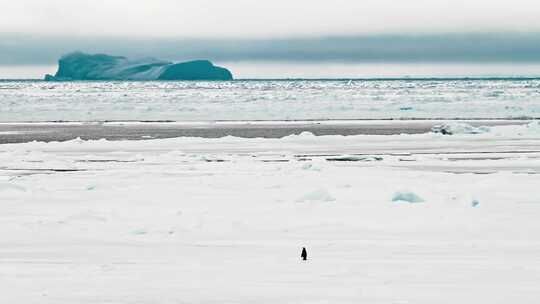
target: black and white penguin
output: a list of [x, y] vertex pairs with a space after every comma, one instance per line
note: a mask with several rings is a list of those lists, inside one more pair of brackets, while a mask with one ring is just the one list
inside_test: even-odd
[[307, 259], [307, 251], [305, 247], [303, 247], [301, 255], [302, 260], [306, 261]]

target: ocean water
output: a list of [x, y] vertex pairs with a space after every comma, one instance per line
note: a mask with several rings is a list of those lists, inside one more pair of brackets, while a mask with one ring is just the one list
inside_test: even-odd
[[0, 81], [0, 122], [47, 121], [122, 121], [126, 120], [161, 121], [266, 120], [360, 119], [487, 118], [540, 118], [540, 79], [434, 79], [430, 80], [394, 79], [390, 80], [242, 80], [223, 82], [121, 82], [111, 81], [89, 82]]

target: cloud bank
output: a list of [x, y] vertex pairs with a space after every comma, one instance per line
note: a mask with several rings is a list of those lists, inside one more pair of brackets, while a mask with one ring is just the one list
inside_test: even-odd
[[0, 35], [0, 65], [54, 64], [60, 56], [72, 51], [79, 51], [117, 55], [123, 55], [134, 58], [153, 56], [175, 61], [207, 59], [219, 62], [268, 61], [321, 62], [353, 62], [376, 63], [409, 62], [514, 63], [540, 62], [540, 33], [486, 33], [482, 34], [435, 34], [413, 35], [409, 34], [345, 36], [339, 36], [316, 38], [311, 37], [278, 39], [147, 39], [113, 38], [81, 38], [75, 37], [23, 35], [9, 34]]

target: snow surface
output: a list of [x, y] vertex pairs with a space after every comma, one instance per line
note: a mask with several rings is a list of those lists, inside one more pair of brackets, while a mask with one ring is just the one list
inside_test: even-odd
[[[332, 136], [294, 135], [279, 139], [247, 139], [228, 137], [219, 139], [183, 138], [138, 141], [74, 140], [66, 142], [11, 144], [0, 145], [0, 303], [427, 303], [537, 303], [540, 296], [540, 190], [540, 135], [534, 123], [527, 126], [490, 127], [490, 133], [445, 135], [437, 134], [382, 136]], [[425, 200], [417, 204], [391, 202], [397, 192], [411, 192]], [[382, 157], [376, 161], [327, 161], [339, 157]], [[310, 258], [306, 263], [300, 260], [301, 247], [306, 247]]]
[[54, 83], [35, 81], [0, 81], [0, 122], [35, 121], [158, 120], [193, 121], [238, 120], [291, 120], [314, 119], [377, 119], [400, 118], [503, 118], [540, 117], [540, 80], [455, 80], [420, 81], [408, 80], [382, 81], [249, 81], [203, 82], [69, 82]]

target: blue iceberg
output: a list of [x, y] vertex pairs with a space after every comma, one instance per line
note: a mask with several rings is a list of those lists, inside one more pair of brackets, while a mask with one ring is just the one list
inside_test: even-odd
[[225, 68], [215, 66], [209, 61], [205, 60], [201, 60], [179, 63], [174, 63], [153, 58], [146, 58], [133, 60], [122, 56], [113, 56], [102, 54], [87, 54], [80, 52], [76, 52], [63, 56], [59, 61], [59, 65], [58, 70], [54, 76], [47, 74], [44, 80], [51, 81], [92, 80], [233, 80], [232, 73]]

